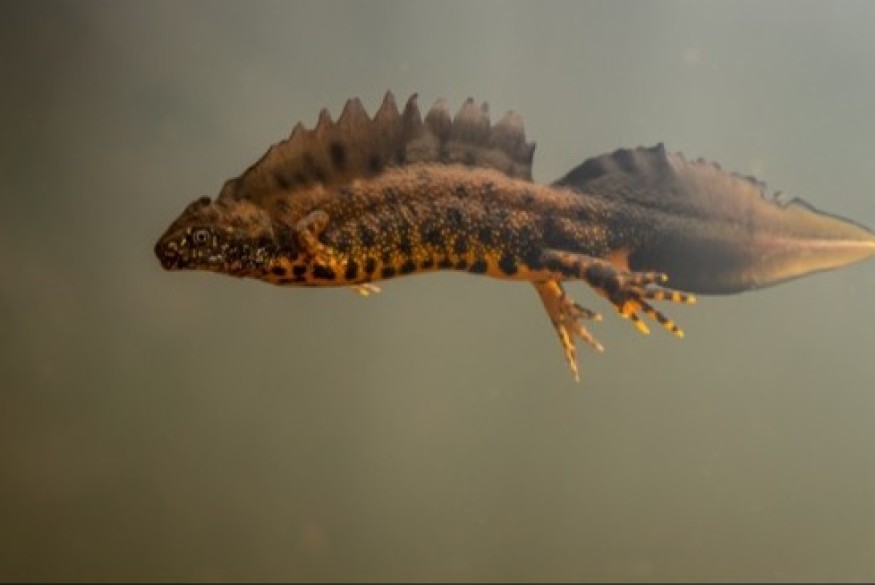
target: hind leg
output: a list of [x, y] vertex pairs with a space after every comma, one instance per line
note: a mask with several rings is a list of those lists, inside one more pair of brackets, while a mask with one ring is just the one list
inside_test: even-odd
[[683, 337], [683, 332], [674, 322], [652, 306], [648, 301], [657, 300], [664, 300], [676, 303], [692, 304], [696, 302], [695, 296], [658, 286], [667, 282], [667, 274], [652, 272], [633, 272], [620, 269], [605, 260], [584, 255], [553, 250], [544, 251], [543, 260], [548, 269], [557, 273], [562, 278], [582, 279], [601, 295], [611, 302], [623, 318], [629, 319], [641, 333], [649, 333], [649, 329], [638, 313], [642, 313], [655, 320], [667, 330], [679, 337]]
[[598, 351], [603, 351], [603, 346], [594, 338], [581, 321], [585, 319], [597, 321], [601, 319], [600, 315], [578, 305], [564, 290], [560, 282], [551, 280], [533, 283], [556, 330], [568, 364], [576, 381], [580, 379], [575, 347], [574, 338], [578, 336]]

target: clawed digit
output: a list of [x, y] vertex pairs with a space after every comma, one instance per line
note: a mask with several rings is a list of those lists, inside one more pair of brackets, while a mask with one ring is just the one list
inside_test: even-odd
[[363, 284], [351, 285], [351, 289], [357, 294], [362, 297], [367, 297], [378, 293], [382, 290], [377, 286], [370, 283], [361, 283]]
[[647, 300], [667, 301], [680, 304], [692, 304], [696, 302], [695, 296], [675, 290], [651, 286], [665, 283], [668, 279], [667, 275], [659, 273], [618, 273], [598, 290], [608, 298], [624, 318], [628, 318], [639, 331], [647, 335], [650, 331], [648, 327], [640, 317], [639, 312], [651, 318], [668, 331], [683, 339], [684, 333], [677, 324], [647, 302]]

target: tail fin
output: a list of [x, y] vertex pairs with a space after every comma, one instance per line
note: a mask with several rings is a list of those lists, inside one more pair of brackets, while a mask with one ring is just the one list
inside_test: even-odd
[[766, 198], [764, 183], [722, 170], [719, 165], [700, 160], [689, 162], [682, 155], [667, 153], [661, 144], [651, 148], [624, 149], [586, 161], [555, 183], [622, 204], [621, 208], [631, 210], [618, 221], [630, 222], [633, 234], [629, 258], [630, 269], [662, 271], [669, 275], [671, 286], [692, 292], [717, 294], [730, 293], [767, 286], [818, 271], [838, 268], [875, 255], [875, 233], [853, 221], [820, 211], [800, 199]]

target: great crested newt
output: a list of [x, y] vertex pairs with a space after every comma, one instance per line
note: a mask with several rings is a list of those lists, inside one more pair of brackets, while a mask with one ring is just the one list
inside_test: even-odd
[[725, 294], [760, 288], [818, 271], [844, 266], [875, 255], [875, 233], [855, 222], [820, 211], [801, 200], [766, 196], [764, 184], [702, 160], [691, 161], [662, 147], [623, 149], [587, 160], [550, 185], [533, 183], [531, 173], [535, 144], [526, 140], [521, 118], [510, 111], [492, 126], [486, 105], [467, 99], [454, 117], [441, 99], [422, 117], [414, 94], [400, 112], [390, 91], [372, 119], [357, 98], [348, 101], [336, 122], [324, 108], [313, 130], [296, 125], [289, 138], [274, 145], [240, 176], [225, 182], [215, 202], [204, 196], [187, 206], [154, 247], [164, 269], [210, 271], [292, 286], [348, 286], [364, 296], [378, 291], [374, 281], [444, 269], [532, 283], [552, 321], [575, 380], [579, 378], [574, 338], [580, 338], [600, 352], [603, 348], [582, 323], [600, 316], [574, 302], [563, 289], [562, 281], [583, 280], [643, 332], [648, 333], [643, 314], [679, 337], [683, 331], [651, 302], [695, 303], [694, 293]]

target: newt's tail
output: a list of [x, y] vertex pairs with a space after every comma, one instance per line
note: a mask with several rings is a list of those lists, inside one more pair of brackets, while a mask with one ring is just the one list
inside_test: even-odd
[[681, 155], [666, 152], [661, 144], [651, 148], [624, 149], [586, 161], [555, 183], [615, 202], [617, 206], [616, 227], [629, 234], [628, 259], [631, 270], [666, 272], [672, 287], [698, 293], [725, 294], [772, 285], [814, 272], [842, 267], [875, 255], [875, 233], [860, 224], [819, 210], [799, 199], [766, 198], [764, 183], [722, 170], [718, 165], [701, 160], [689, 162]]

